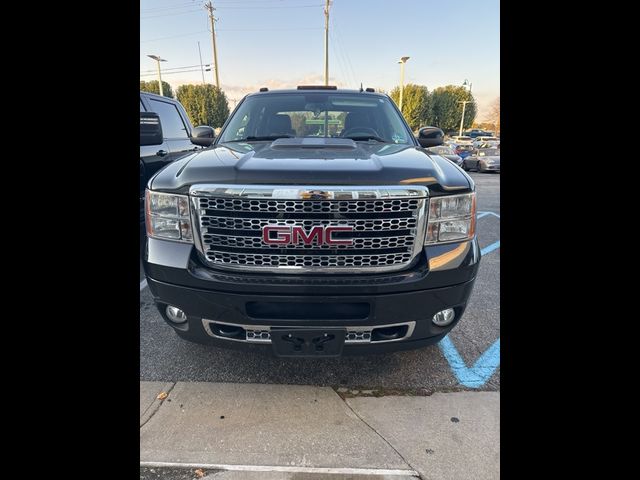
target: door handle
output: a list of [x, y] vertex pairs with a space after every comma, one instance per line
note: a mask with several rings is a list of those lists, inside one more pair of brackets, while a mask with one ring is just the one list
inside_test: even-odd
[[164, 150], [160, 150], [156, 152], [156, 155], [162, 157], [168, 155], [168, 152]]

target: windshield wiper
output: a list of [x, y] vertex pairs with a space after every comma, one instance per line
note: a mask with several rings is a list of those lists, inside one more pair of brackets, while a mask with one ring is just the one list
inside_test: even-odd
[[379, 137], [372, 135], [363, 135], [361, 136], [353, 136], [345, 137], [343, 138], [348, 138], [353, 140], [356, 141], [363, 141], [372, 140], [383, 143], [391, 143]]
[[243, 139], [237, 141], [263, 141], [276, 140], [282, 138], [294, 138], [294, 136], [292, 135], [282, 134], [282, 135], [260, 136], [249, 136]]

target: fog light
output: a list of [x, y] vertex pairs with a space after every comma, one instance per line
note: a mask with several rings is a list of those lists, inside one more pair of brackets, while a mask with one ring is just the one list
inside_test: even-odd
[[166, 313], [168, 317], [172, 322], [177, 323], [183, 323], [187, 321], [187, 317], [185, 313], [180, 309], [174, 306], [168, 305], [166, 308]]
[[435, 314], [432, 320], [435, 325], [442, 327], [447, 326], [453, 321], [455, 317], [455, 313], [452, 308], [448, 308], [439, 312]]

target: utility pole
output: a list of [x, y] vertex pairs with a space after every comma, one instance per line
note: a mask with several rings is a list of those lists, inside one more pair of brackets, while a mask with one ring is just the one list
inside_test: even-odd
[[220, 89], [219, 81], [218, 68], [217, 55], [216, 42], [214, 22], [216, 20], [213, 14], [213, 10], [216, 10], [213, 8], [211, 0], [209, 0], [205, 7], [209, 13], [209, 17], [211, 25], [212, 41], [214, 62], [214, 66], [216, 87]]
[[402, 113], [403, 102], [404, 80], [404, 69], [406, 61], [411, 57], [405, 56], [404, 56], [397, 62], [401, 64], [400, 83], [399, 105], [400, 112]]
[[328, 48], [329, 42], [329, 18], [330, 0], [326, 0], [326, 5], [324, 10], [325, 18], [325, 28], [324, 51], [324, 82], [325, 86], [328, 86], [329, 72], [329, 64], [328, 66], [329, 58]]
[[166, 62], [167, 60], [161, 58], [160, 56], [156, 55], [146, 55], [150, 58], [151, 58], [157, 62], [157, 68], [159, 83], [159, 91], [161, 96], [165, 96], [163, 94], [163, 87], [162, 83], [161, 74], [160, 62]]
[[205, 84], [204, 71], [203, 66], [201, 52], [200, 43], [198, 40], [198, 46], [200, 62], [200, 65], [202, 77], [202, 81], [203, 85]]
[[462, 136], [463, 127], [466, 104], [469, 103], [471, 103], [471, 101], [460, 101], [457, 103], [462, 103], [463, 105], [462, 115], [459, 132], [459, 136]]

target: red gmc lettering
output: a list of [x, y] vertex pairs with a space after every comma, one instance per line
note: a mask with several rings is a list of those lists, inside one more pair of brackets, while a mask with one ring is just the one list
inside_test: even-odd
[[292, 233], [292, 238], [291, 243], [295, 245], [301, 243], [308, 245], [312, 244], [314, 237], [318, 238], [317, 244], [320, 245], [323, 243], [323, 226], [318, 226], [312, 227], [312, 228], [308, 235], [306, 233], [302, 227], [293, 226], [295, 227], [291, 227]]
[[[285, 245], [291, 243], [291, 238], [290, 227], [282, 226], [265, 226], [262, 231], [262, 239], [264, 243], [269, 244], [274, 244]], [[276, 232], [276, 237], [271, 239], [270, 232]]]
[[348, 227], [330, 226], [324, 228], [325, 234], [325, 238], [324, 240], [326, 244], [333, 245], [353, 245], [353, 239], [338, 240], [334, 240], [332, 236], [333, 232], [346, 231], [352, 231], [353, 227], [348, 226]]
[[265, 226], [262, 231], [262, 239], [264, 243], [276, 245], [298, 245], [300, 244], [311, 245], [315, 242], [319, 245], [325, 244], [335, 246], [344, 246], [353, 245], [353, 239], [346, 239], [340, 240], [332, 238], [334, 233], [343, 231], [348, 232], [354, 231], [352, 226], [331, 226], [325, 227], [319, 226], [315, 226], [307, 233], [303, 227], [297, 226]]

